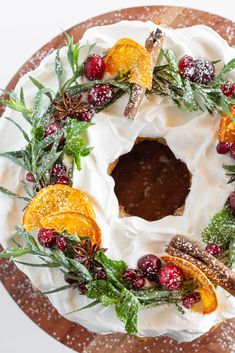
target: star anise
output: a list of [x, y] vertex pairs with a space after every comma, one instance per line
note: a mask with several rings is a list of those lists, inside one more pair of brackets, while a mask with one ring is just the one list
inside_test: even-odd
[[88, 239], [81, 243], [81, 245], [77, 245], [73, 248], [74, 252], [74, 256], [76, 259], [78, 261], [85, 266], [88, 270], [92, 270], [96, 267], [100, 267], [100, 264], [95, 260], [95, 256], [99, 250], [101, 250], [97, 244], [92, 244], [92, 242], [90, 238], [88, 238]]
[[85, 115], [88, 111], [90, 114], [91, 107], [89, 103], [81, 102], [82, 95], [80, 94], [73, 96], [74, 97], [69, 96], [65, 91], [62, 96], [61, 100], [54, 100], [52, 103], [55, 109], [54, 119], [55, 121], [60, 120], [66, 119], [68, 117], [75, 119], [81, 120], [85, 120], [84, 117], [84, 113]]

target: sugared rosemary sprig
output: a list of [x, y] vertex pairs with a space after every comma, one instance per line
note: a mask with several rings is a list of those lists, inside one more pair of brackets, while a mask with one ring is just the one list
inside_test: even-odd
[[225, 96], [220, 88], [226, 81], [226, 75], [235, 68], [235, 59], [233, 59], [228, 63], [224, 67], [218, 76], [210, 84], [206, 85], [195, 83], [186, 78], [182, 78], [178, 69], [178, 60], [174, 53], [171, 49], [163, 49], [162, 54], [167, 62], [167, 64], [155, 66], [153, 77], [153, 85], [152, 90], [147, 93], [150, 94], [157, 94], [171, 98], [180, 109], [189, 112], [201, 110], [206, 110], [213, 114], [224, 113], [229, 116], [231, 120], [234, 120], [229, 111], [230, 106], [235, 105], [235, 100]]

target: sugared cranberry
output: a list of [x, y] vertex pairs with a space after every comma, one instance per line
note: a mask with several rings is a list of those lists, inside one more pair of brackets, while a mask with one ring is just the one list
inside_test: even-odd
[[92, 105], [97, 106], [102, 106], [110, 102], [114, 95], [114, 91], [111, 85], [107, 84], [96, 84], [95, 86], [88, 91], [88, 100]]
[[35, 180], [34, 176], [31, 172], [27, 172], [26, 176], [25, 177], [28, 182], [35, 182]]
[[63, 252], [66, 250], [67, 246], [67, 242], [65, 238], [60, 236], [58, 236], [56, 240], [56, 245], [59, 250]]
[[96, 54], [91, 54], [87, 59], [84, 65], [84, 71], [85, 77], [89, 80], [95, 80], [102, 79], [104, 75], [105, 69], [105, 63], [103, 59], [100, 55]]
[[87, 292], [87, 288], [86, 283], [82, 283], [78, 284], [78, 289], [81, 294], [85, 294]]
[[132, 285], [132, 287], [135, 289], [139, 289], [144, 287], [145, 283], [145, 279], [142, 277], [138, 276], [133, 280]]
[[196, 83], [201, 84], [207, 85], [213, 81], [215, 77], [215, 68], [214, 64], [210, 61], [206, 59], [199, 59], [195, 61], [194, 62], [194, 73], [192, 77], [192, 81]]
[[101, 280], [105, 280], [107, 278], [107, 274], [105, 270], [102, 268], [100, 268], [96, 270], [95, 273], [94, 272], [96, 278]]
[[178, 68], [180, 73], [183, 78], [191, 78], [193, 76], [194, 72], [194, 61], [193, 57], [189, 56], [190, 55], [184, 55], [180, 60], [178, 64]]
[[231, 157], [235, 159], [235, 143], [233, 143], [230, 147], [230, 151]]
[[57, 162], [59, 163], [54, 164], [53, 169], [52, 167], [51, 175], [55, 177], [60, 177], [65, 175], [67, 170], [66, 171], [66, 166], [64, 164]]
[[158, 278], [161, 267], [161, 260], [156, 256], [152, 254], [147, 254], [139, 259], [138, 263], [138, 267], [143, 276], [150, 280], [157, 280]]
[[69, 179], [65, 176], [61, 175], [63, 176], [59, 176], [56, 181], [56, 185], [57, 184], [69, 185]]
[[[60, 124], [56, 123], [52, 123], [50, 124], [45, 128], [45, 132], [44, 133], [45, 137], [47, 137], [62, 129], [62, 126]], [[60, 145], [62, 145], [63, 144], [65, 140], [64, 136], [62, 136], [60, 140]], [[51, 145], [47, 147], [49, 148], [52, 147], [52, 143]]]
[[124, 280], [128, 281], [132, 281], [136, 279], [137, 275], [137, 271], [134, 269], [128, 269], [124, 272], [123, 276]]
[[186, 295], [182, 300], [182, 304], [185, 308], [190, 309], [198, 302], [201, 300], [201, 296], [199, 292], [194, 292], [194, 293]]
[[231, 88], [231, 84], [229, 81], [227, 82], [221, 86], [221, 89], [224, 95], [229, 97], [230, 96], [232, 95]]
[[230, 196], [230, 201], [229, 199], [230, 203], [230, 206], [233, 212], [235, 213], [235, 191], [231, 193]]
[[233, 83], [232, 85], [231, 83], [231, 88], [230, 88], [232, 96], [233, 96], [234, 99], [235, 97], [235, 83]]
[[219, 142], [216, 147], [216, 150], [218, 154], [225, 154], [229, 152], [230, 148], [230, 144], [229, 144], [225, 142]]
[[68, 272], [65, 276], [65, 282], [67, 282], [69, 284], [73, 284], [77, 282], [76, 280], [71, 277], [75, 276], [76, 275], [72, 272]]
[[56, 244], [57, 234], [54, 230], [44, 229], [46, 228], [41, 228], [38, 233], [38, 240], [41, 245], [47, 248], [51, 248]]
[[207, 244], [206, 249], [207, 252], [214, 256], [219, 255], [221, 253], [221, 249], [218, 245], [214, 244]]
[[183, 274], [180, 268], [174, 265], [170, 264], [169, 264], [160, 270], [159, 280], [161, 285], [165, 287], [169, 290], [177, 290], [181, 288], [183, 281]]
[[92, 121], [90, 120], [94, 117], [95, 113], [93, 106], [88, 103], [83, 102], [81, 103], [80, 104], [81, 111], [80, 113], [76, 113], [76, 119], [79, 120], [87, 122]]

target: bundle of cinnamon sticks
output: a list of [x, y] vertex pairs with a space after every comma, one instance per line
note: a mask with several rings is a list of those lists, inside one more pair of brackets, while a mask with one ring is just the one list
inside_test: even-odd
[[201, 244], [195, 241], [191, 241], [185, 237], [180, 235], [175, 235], [172, 239], [168, 245], [166, 251], [169, 255], [179, 257], [189, 261], [196, 266], [207, 275], [208, 278], [215, 284], [220, 286], [232, 295], [235, 296], [235, 273], [231, 270], [215, 257], [206, 251]]

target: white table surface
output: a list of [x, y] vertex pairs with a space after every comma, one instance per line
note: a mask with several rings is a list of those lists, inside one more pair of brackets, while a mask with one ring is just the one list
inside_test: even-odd
[[[146, 5], [175, 5], [195, 8], [215, 13], [222, 16], [229, 18], [235, 21], [234, 0], [167, 0], [163, 1], [149, 0], [117, 0], [113, 1], [107, 0], [36, 0], [1, 0], [0, 13], [1, 17], [0, 24], [0, 45], [1, 49], [0, 60], [0, 87], [4, 88], [13, 75], [24, 62], [40, 47], [63, 30], [65, 30], [74, 25], [91, 17], [117, 9], [128, 7]], [[0, 283], [0, 353], [69, 353], [71, 350], [59, 343], [41, 330], [24, 314], [14, 302]]]

